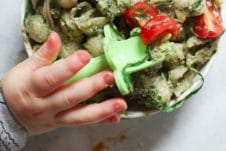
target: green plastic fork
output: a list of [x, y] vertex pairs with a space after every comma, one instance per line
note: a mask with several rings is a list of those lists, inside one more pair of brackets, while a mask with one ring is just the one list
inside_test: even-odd
[[156, 60], [150, 60], [150, 55], [149, 57], [147, 46], [143, 44], [139, 36], [135, 36], [125, 40], [120, 40], [122, 39], [116, 30], [110, 25], [104, 25], [104, 36], [105, 34], [104, 43], [104, 55], [93, 58], [91, 60], [88, 64], [73, 77], [67, 83], [72, 83], [76, 81], [85, 77], [88, 77], [103, 70], [108, 69], [112, 70], [114, 74], [115, 81], [118, 89], [122, 95], [127, 95], [133, 91], [133, 85], [131, 79], [131, 74], [151, 67], [165, 60], [167, 57], [161, 57]]

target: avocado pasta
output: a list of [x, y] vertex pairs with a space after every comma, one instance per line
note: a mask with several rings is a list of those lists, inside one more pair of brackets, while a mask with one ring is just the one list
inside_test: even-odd
[[[51, 31], [56, 31], [60, 36], [62, 40], [62, 48], [58, 58], [59, 60], [68, 56], [78, 49], [84, 49], [88, 51], [92, 57], [97, 57], [104, 54], [104, 26], [110, 24], [119, 34], [122, 40], [138, 35], [148, 47], [148, 51], [151, 59], [155, 60], [157, 58], [166, 56], [173, 53], [171, 57], [154, 66], [139, 72], [133, 74], [132, 79], [134, 86], [134, 91], [126, 96], [122, 96], [115, 86], [110, 87], [99, 93], [85, 103], [98, 102], [107, 98], [120, 96], [126, 98], [129, 108], [141, 108], [145, 110], [153, 110], [172, 111], [178, 107], [182, 100], [172, 103], [172, 100], [177, 100], [186, 91], [192, 87], [194, 79], [197, 75], [203, 79], [200, 71], [217, 51], [218, 40], [223, 32], [222, 22], [220, 12], [222, 0], [132, 0], [29, 0], [28, 13], [25, 18], [23, 31], [26, 37], [25, 43], [29, 43], [34, 53], [48, 37]], [[213, 23], [212, 29], [204, 18], [210, 18]], [[162, 50], [162, 45], [173, 44], [172, 47], [167, 47], [167, 50]], [[158, 27], [156, 24], [164, 19], [157, 31], [153, 29]], [[145, 35], [152, 35], [151, 39]], [[153, 26], [152, 30], [148, 29]], [[162, 25], [166, 22], [166, 26]], [[168, 108], [174, 106], [175, 108]]]

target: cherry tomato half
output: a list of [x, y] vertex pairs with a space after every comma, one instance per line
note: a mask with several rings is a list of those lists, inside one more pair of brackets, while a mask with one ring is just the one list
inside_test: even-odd
[[140, 35], [141, 38], [143, 43], [146, 45], [147, 45], [153, 42], [154, 41], [159, 39], [163, 37], [168, 34], [171, 34], [172, 39], [175, 39], [180, 31], [181, 31], [181, 25], [174, 20], [174, 19], [169, 16], [163, 15], [160, 15], [156, 16], [151, 19], [142, 27]]
[[195, 24], [194, 22], [193, 30], [196, 36], [203, 39], [208, 39], [215, 38], [219, 36], [223, 33], [224, 29], [222, 23], [222, 19], [220, 11], [216, 6], [209, 1], [207, 1], [207, 9], [205, 13], [199, 16], [195, 17], [194, 18]]
[[124, 14], [124, 18], [126, 22], [131, 28], [136, 27], [142, 27], [148, 20], [157, 15], [158, 15], [158, 13], [157, 9], [150, 5], [149, 3], [145, 2], [137, 2], [131, 7], [126, 9], [125, 13]]

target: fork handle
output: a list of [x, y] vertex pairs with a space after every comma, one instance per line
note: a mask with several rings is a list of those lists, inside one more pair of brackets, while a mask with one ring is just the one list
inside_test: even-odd
[[103, 56], [99, 56], [91, 59], [91, 61], [83, 68], [70, 79], [65, 83], [70, 84], [83, 78], [89, 77], [95, 74], [96, 73], [97, 73], [106, 69], [109, 69], [108, 64], [106, 60], [105, 55], [101, 55]]

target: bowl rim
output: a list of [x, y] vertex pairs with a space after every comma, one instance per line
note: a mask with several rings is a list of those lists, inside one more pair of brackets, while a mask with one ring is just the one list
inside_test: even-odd
[[[23, 38], [26, 51], [28, 57], [32, 55], [33, 53], [32, 48], [30, 44], [30, 42], [26, 43], [24, 42], [26, 41], [30, 41], [27, 35], [24, 31], [24, 19], [28, 0], [24, 0], [22, 1], [21, 2], [21, 25]], [[151, 116], [161, 111], [157, 110], [143, 111], [127, 110], [125, 114], [121, 114], [121, 117], [124, 119], [140, 118], [145, 117]], [[197, 76], [193, 79], [193, 83], [191, 87], [183, 93], [182, 94], [177, 100], [171, 100], [172, 104], [170, 105], [174, 105], [184, 99], [192, 92], [198, 88], [202, 83], [203, 82], [201, 78], [197, 78], [199, 77]], [[219, 52], [218, 46], [217, 45], [217, 50], [206, 64], [200, 71], [201, 75], [204, 77], [205, 77], [212, 67], [213, 63], [217, 56], [217, 55]], [[219, 45], [219, 40], [218, 43]]]

